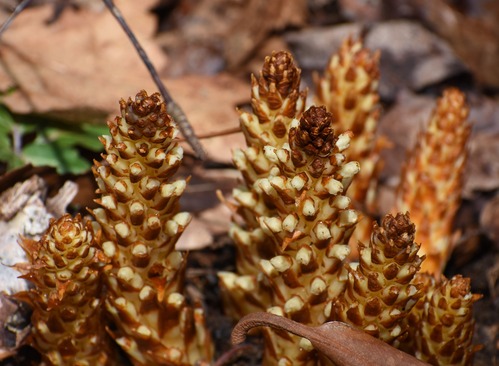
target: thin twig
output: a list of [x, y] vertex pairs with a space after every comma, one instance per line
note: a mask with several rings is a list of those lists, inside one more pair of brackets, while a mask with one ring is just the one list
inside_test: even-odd
[[[213, 138], [228, 135], [239, 133], [241, 132], [241, 128], [239, 127], [233, 127], [235, 128], [230, 128], [228, 129], [215, 132], [212, 132], [204, 134], [198, 134], [197, 137], [199, 140]], [[183, 142], [187, 140], [184, 138], [180, 138], [178, 142]]]
[[[179, 105], [173, 99], [163, 83], [147, 55], [121, 14], [119, 10], [115, 5], [112, 0], [103, 0], [104, 4], [106, 5], [127, 35], [147, 68], [160, 92], [167, 104], [168, 110], [176, 122], [185, 139], [193, 149], [199, 159], [205, 160], [206, 155], [199, 140], [194, 133], [185, 114]], [[22, 0], [16, 7], [13, 12], [6, 21], [0, 28], [0, 37], [6, 31], [13, 21], [33, 0]]]
[[185, 138], [196, 154], [198, 158], [205, 160], [206, 155], [199, 140], [196, 136], [185, 114], [181, 108], [173, 99], [160, 78], [156, 70], [142, 47], [126, 22], [118, 8], [114, 5], [113, 0], [103, 0], [104, 3], [108, 8], [119, 23], [127, 35], [147, 68], [160, 92], [167, 104], [168, 111], [177, 123], [180, 130]]
[[8, 28], [16, 17], [30, 4], [32, 0], [24, 0], [19, 3], [11, 14], [0, 28], [0, 39], [3, 34]]

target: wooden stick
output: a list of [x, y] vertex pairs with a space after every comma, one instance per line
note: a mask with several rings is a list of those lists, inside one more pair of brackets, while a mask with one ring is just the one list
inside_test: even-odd
[[103, 0], [104, 3], [113, 15], [125, 32], [138, 53], [143, 62], [147, 68], [160, 92], [167, 104], [168, 113], [173, 117], [186, 140], [193, 149], [199, 159], [203, 160], [206, 158], [206, 154], [199, 140], [196, 136], [185, 114], [182, 109], [171, 96], [163, 82], [161, 80], [158, 73], [148, 57], [145, 51], [126, 22], [123, 16], [112, 0]]

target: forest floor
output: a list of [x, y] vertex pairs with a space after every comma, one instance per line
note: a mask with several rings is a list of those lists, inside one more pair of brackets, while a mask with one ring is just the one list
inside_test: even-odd
[[[232, 212], [218, 199], [217, 190], [228, 200], [242, 178], [232, 164], [232, 150], [246, 146], [239, 126], [237, 109], [248, 109], [250, 101], [250, 73], [258, 74], [265, 56], [276, 50], [290, 50], [302, 71], [302, 84], [309, 89], [309, 102], [313, 104], [313, 73], [322, 73], [331, 55], [346, 37], [363, 35], [366, 48], [381, 52], [379, 91], [383, 110], [377, 133], [391, 142], [392, 147], [382, 152], [384, 167], [379, 177], [378, 206], [379, 213], [388, 212], [392, 204], [405, 154], [412, 146], [443, 90], [453, 85], [466, 93], [473, 125], [461, 205], [454, 224], [459, 239], [445, 271], [448, 278], [458, 273], [471, 278], [472, 292], [484, 295], [474, 306], [476, 324], [475, 343], [484, 344], [484, 349], [475, 355], [475, 366], [499, 365], [499, 158], [499, 7], [495, 1], [407, 0], [402, 1], [324, 0], [269, 1], [263, 0], [162, 0], [130, 1], [115, 1], [148, 54], [174, 99], [181, 105], [207, 153], [205, 162], [195, 159], [191, 148], [184, 142], [186, 156], [178, 177], [192, 177], [181, 203], [182, 210], [193, 213], [193, 220], [177, 247], [189, 251], [186, 293], [205, 305], [208, 325], [216, 341], [217, 358], [231, 350], [230, 335], [233, 324], [223, 313], [217, 281], [217, 271], [235, 271], [235, 248], [227, 234]], [[0, 132], [13, 139], [17, 131], [20, 143], [7, 151], [0, 147], [0, 193], [36, 174], [45, 179], [50, 197], [68, 181], [76, 182], [77, 191], [67, 210], [85, 213], [85, 208], [94, 206], [95, 183], [89, 168], [93, 159], [99, 159], [99, 149], [73, 141], [69, 146], [72, 154], [65, 163], [34, 148], [44, 134], [56, 136], [72, 125], [104, 126], [104, 121], [117, 114], [119, 98], [127, 98], [142, 89], [155, 91], [153, 81], [121, 29], [99, 0], [92, 0], [80, 6], [78, 1], [68, 1], [61, 14], [50, 22], [62, 2], [38, 1], [21, 13], [0, 40], [0, 101], [21, 129]], [[230, 360], [232, 365], [248, 366], [261, 364], [261, 340], [255, 337]], [[16, 1], [0, 3], [0, 24], [6, 19]], [[5, 358], [2, 366], [20, 363], [15, 358]], [[23, 358], [37, 357], [28, 352]]]

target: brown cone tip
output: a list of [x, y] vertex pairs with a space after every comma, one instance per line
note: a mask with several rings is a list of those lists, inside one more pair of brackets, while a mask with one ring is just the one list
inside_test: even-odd
[[398, 213], [395, 217], [389, 214], [384, 217], [382, 221], [382, 228], [384, 231], [387, 238], [392, 242], [399, 248], [404, 248], [414, 240], [415, 234], [415, 226], [410, 220], [408, 213]]
[[450, 284], [451, 288], [450, 294], [452, 298], [461, 298], [465, 296], [469, 293], [471, 292], [470, 279], [464, 277], [460, 275], [456, 275], [450, 280]]
[[290, 137], [290, 144], [292, 148], [300, 148], [306, 153], [311, 156], [327, 157], [332, 153], [336, 139], [332, 125], [333, 121], [332, 114], [328, 112], [324, 106], [317, 107], [313, 106], [304, 112], [300, 121], [299, 127], [291, 130]]
[[462, 124], [462, 121], [468, 117], [469, 109], [466, 105], [466, 97], [461, 91], [455, 88], [447, 88], [444, 92], [442, 97], [437, 101], [437, 113], [439, 116], [439, 122], [442, 128], [451, 130]]
[[165, 127], [171, 125], [173, 130], [172, 121], [166, 110], [166, 104], [163, 102], [159, 93], [154, 93], [149, 96], [146, 91], [143, 90], [136, 94], [134, 101], [130, 97], [126, 103], [124, 99], [120, 101], [120, 107], [126, 121], [131, 126], [128, 133], [132, 139], [138, 139], [144, 136], [150, 138], [154, 137], [158, 130], [165, 130]]
[[84, 237], [80, 237], [84, 230], [91, 230], [88, 223], [84, 224], [80, 214], [73, 218], [68, 214], [67, 214], [56, 220], [52, 219], [52, 220], [46, 235], [44, 236], [43, 241], [47, 241], [51, 239], [55, 241], [55, 249], [61, 251], [65, 251], [73, 247], [82, 245], [84, 240], [86, 240], [86, 233]]
[[276, 87], [282, 98], [285, 98], [294, 91], [298, 89], [300, 81], [300, 71], [295, 64], [292, 55], [285, 51], [281, 51], [277, 52], [273, 52], [271, 56], [266, 56], [262, 71], [262, 76], [268, 84], [275, 83]]

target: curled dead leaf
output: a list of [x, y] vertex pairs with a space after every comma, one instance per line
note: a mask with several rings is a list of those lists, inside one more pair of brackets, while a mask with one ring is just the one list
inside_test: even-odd
[[317, 327], [310, 327], [287, 318], [264, 312], [256, 312], [243, 317], [238, 323], [233, 330], [231, 339], [233, 344], [238, 344], [244, 341], [248, 331], [253, 328], [263, 326], [268, 326], [274, 329], [284, 330], [307, 339], [311, 342], [315, 349], [322, 353], [337, 365], [350, 366], [360, 366], [369, 365], [373, 366], [396, 365], [421, 366], [429, 365], [369, 335], [361, 330], [356, 329], [344, 323], [335, 321], [329, 322]]

